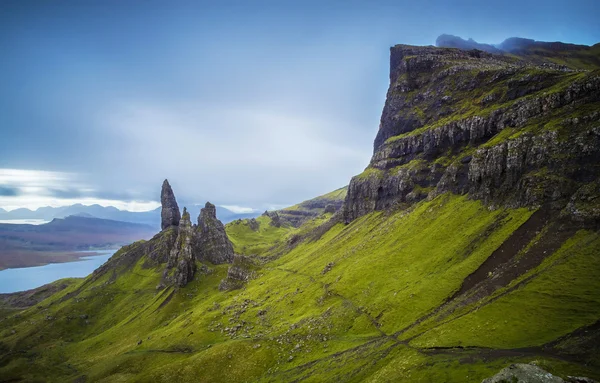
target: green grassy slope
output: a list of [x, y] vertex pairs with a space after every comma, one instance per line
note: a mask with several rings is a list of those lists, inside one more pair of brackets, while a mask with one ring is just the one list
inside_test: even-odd
[[276, 245], [281, 243], [285, 236], [293, 229], [288, 225], [278, 227], [271, 225], [271, 218], [264, 215], [255, 219], [258, 224], [258, 230], [254, 231], [251, 227], [248, 219], [232, 221], [226, 225], [226, 231], [228, 236], [233, 243], [235, 252], [239, 254], [250, 255], [259, 255], [263, 254]]
[[251, 256], [272, 255], [276, 252], [281, 253], [285, 251], [290, 243], [302, 237], [316, 227], [326, 222], [333, 213], [325, 213], [325, 208], [330, 205], [338, 210], [342, 205], [347, 193], [347, 185], [328, 193], [292, 206], [276, 211], [282, 221], [280, 226], [273, 225], [271, 217], [264, 215], [256, 218], [257, 228], [253, 229], [251, 223], [252, 219], [237, 220], [226, 224], [226, 232], [233, 244], [236, 253]]
[[[84, 376], [90, 381], [170, 381], [236, 381], [338, 381], [453, 382], [480, 381], [511, 362], [536, 360], [552, 372], [600, 377], [600, 361], [594, 352], [587, 353], [587, 366], [540, 346], [600, 319], [599, 291], [600, 269], [594, 256], [600, 249], [600, 238], [596, 232], [578, 231], [540, 265], [494, 295], [463, 306], [444, 316], [435, 311], [460, 289], [462, 281], [474, 271], [534, 213], [526, 209], [491, 209], [466, 197], [447, 194], [394, 213], [371, 213], [347, 225], [337, 224], [317, 239], [307, 237], [275, 260], [262, 264], [256, 277], [241, 290], [221, 293], [217, 287], [226, 274], [227, 265], [212, 266], [184, 288], [157, 290], [162, 268], [144, 268], [145, 256], [129, 268], [90, 277], [54, 295], [38, 305], [0, 322], [0, 375], [3, 380], [64, 381]], [[132, 248], [126, 248], [113, 257], [125, 259]], [[243, 236], [238, 234], [236, 246], [240, 246]], [[244, 240], [251, 243], [250, 232]]]

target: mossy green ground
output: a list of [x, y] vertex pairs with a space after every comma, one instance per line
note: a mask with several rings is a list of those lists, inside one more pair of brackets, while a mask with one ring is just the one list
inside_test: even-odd
[[274, 246], [280, 243], [292, 229], [287, 225], [279, 227], [271, 225], [271, 218], [264, 215], [256, 218], [259, 227], [256, 231], [251, 228], [248, 220], [242, 220], [234, 221], [226, 225], [226, 230], [227, 234], [234, 246], [234, 251], [239, 254], [250, 255], [261, 255], [265, 253]]
[[[226, 228], [238, 250], [245, 246], [267, 257], [276, 242], [280, 257], [262, 264], [255, 277], [243, 289], [222, 293], [217, 287], [227, 272], [227, 265], [212, 266], [184, 288], [157, 290], [162, 268], [143, 268], [144, 257], [132, 267], [117, 271], [116, 278], [109, 272], [94, 280], [92, 276], [52, 296], [40, 304], [0, 322], [0, 376], [6, 380], [15, 379], [62, 382], [86, 375], [88, 381], [113, 382], [198, 382], [309, 381], [478, 382], [513, 362], [537, 361], [553, 372], [600, 377], [598, 366], [585, 366], [544, 354], [502, 354], [483, 357], [479, 350], [531, 347], [553, 340], [600, 318], [600, 266], [596, 255], [600, 249], [600, 237], [594, 232], [580, 231], [528, 275], [528, 282], [515, 287], [508, 285], [505, 294], [497, 299], [482, 300], [474, 311], [467, 306], [439, 323], [433, 318], [419, 322], [459, 289], [464, 278], [472, 272], [534, 212], [526, 209], [491, 209], [464, 196], [442, 195], [431, 201], [422, 201], [410, 210], [369, 214], [347, 225], [336, 224], [317, 240], [309, 238], [281, 253], [291, 232], [301, 233], [326, 221], [330, 216], [321, 217], [298, 229], [271, 227], [264, 216], [259, 232], [246, 232], [244, 227]], [[476, 346], [480, 348], [432, 353], [431, 347]], [[393, 334], [416, 323], [411, 329], [411, 339]], [[114, 257], [127, 257], [126, 251]], [[251, 247], [254, 236], [258, 244]]]

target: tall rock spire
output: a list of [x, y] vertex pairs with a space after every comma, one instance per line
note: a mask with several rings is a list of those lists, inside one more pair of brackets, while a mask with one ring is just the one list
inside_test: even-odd
[[181, 218], [180, 213], [174, 194], [170, 185], [167, 179], [165, 179], [162, 186], [161, 197], [161, 203], [162, 207], [161, 216], [161, 229], [163, 230], [171, 226], [178, 226]]

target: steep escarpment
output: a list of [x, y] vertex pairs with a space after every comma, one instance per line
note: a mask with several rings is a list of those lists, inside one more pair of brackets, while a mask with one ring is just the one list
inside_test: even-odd
[[580, 188], [598, 180], [600, 171], [597, 161], [600, 151], [600, 70], [584, 70], [558, 66], [550, 62], [540, 64], [515, 56], [498, 55], [476, 50], [468, 51], [446, 48], [399, 46], [391, 48], [390, 84], [371, 161], [364, 173], [351, 180], [344, 208], [344, 218], [348, 222], [372, 211], [406, 205], [450, 191], [482, 200], [490, 206], [535, 207], [551, 202], [558, 209], [564, 207]]

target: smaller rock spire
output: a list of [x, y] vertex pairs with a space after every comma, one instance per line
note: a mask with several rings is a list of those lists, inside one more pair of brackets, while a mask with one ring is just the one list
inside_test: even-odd
[[234, 254], [233, 247], [226, 233], [224, 226], [221, 221], [216, 218], [216, 207], [208, 201], [203, 209], [202, 207], [198, 220], [197, 232], [198, 236], [199, 254], [200, 259], [209, 261], [214, 264], [232, 263]]
[[201, 225], [201, 221], [204, 219], [216, 219], [216, 209], [215, 205], [209, 202], [206, 202], [205, 207], [201, 209], [200, 215], [198, 217], [198, 224]]
[[181, 218], [179, 209], [172, 189], [167, 179], [165, 179], [162, 186], [161, 195], [161, 203], [162, 207], [161, 214], [161, 229], [163, 230], [171, 226], [178, 226]]

